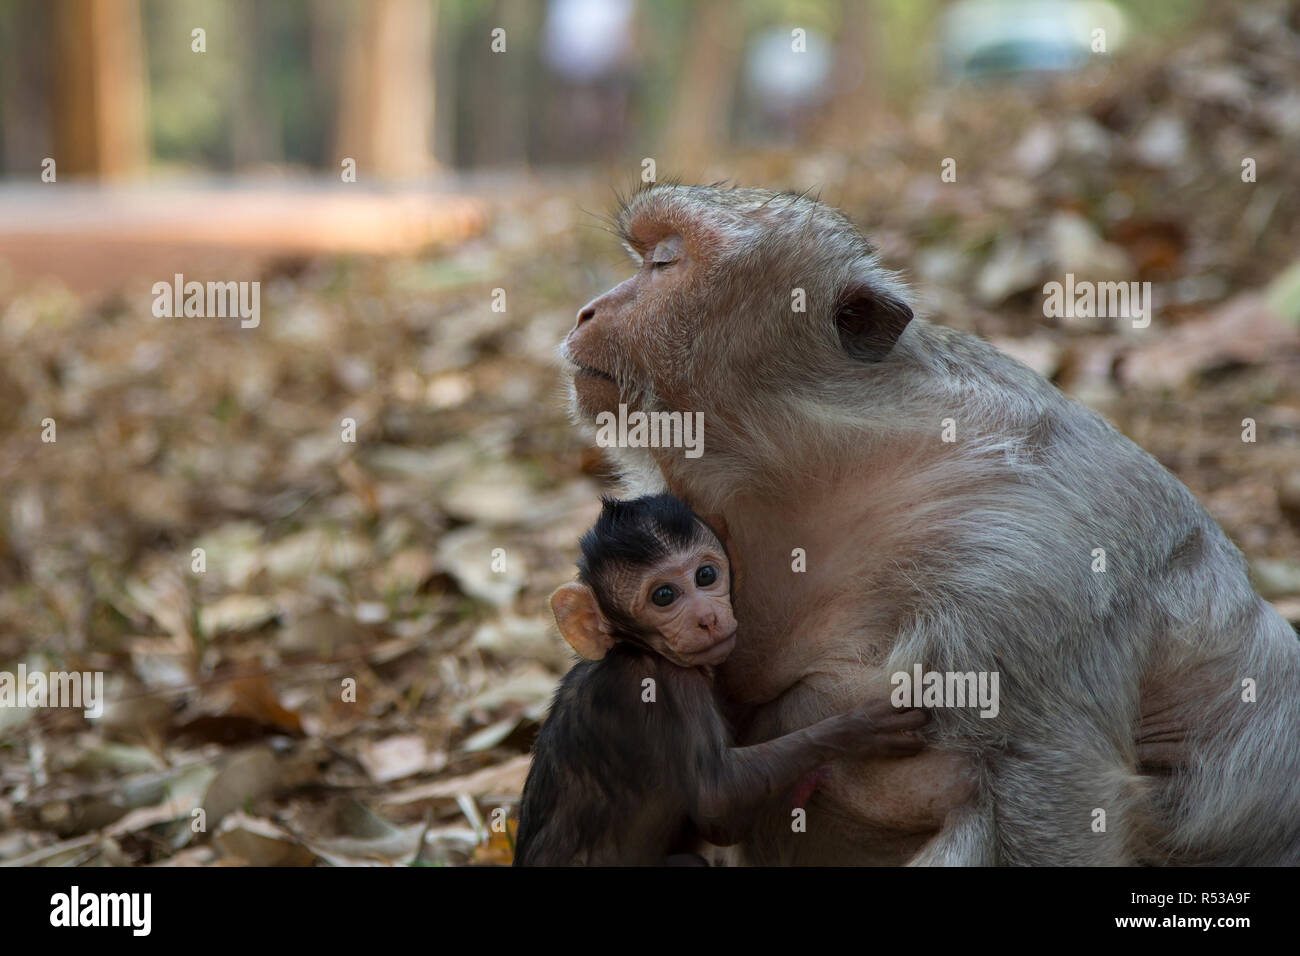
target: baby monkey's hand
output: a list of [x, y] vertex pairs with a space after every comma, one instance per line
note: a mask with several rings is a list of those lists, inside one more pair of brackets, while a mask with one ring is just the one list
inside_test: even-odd
[[928, 714], [923, 710], [912, 708], [896, 708], [886, 699], [867, 703], [848, 713], [827, 718], [810, 729], [821, 743], [821, 751], [825, 764], [802, 777], [792, 792], [791, 807], [805, 807], [815, 792], [830, 778], [830, 762], [840, 758], [869, 757], [898, 757], [915, 755], [925, 747], [925, 741], [917, 731], [928, 721]]
[[864, 704], [840, 718], [842, 725], [836, 729], [836, 742], [846, 755], [869, 756], [904, 756], [918, 754], [925, 746], [925, 741], [917, 731], [927, 723], [929, 716], [923, 709], [895, 707], [887, 698]]

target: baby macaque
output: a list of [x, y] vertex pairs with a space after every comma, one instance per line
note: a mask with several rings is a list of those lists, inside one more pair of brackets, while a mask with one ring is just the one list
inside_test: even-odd
[[896, 709], [885, 699], [754, 746], [736, 748], [713, 690], [713, 670], [735, 647], [737, 628], [730, 601], [731, 565], [721, 537], [680, 500], [664, 493], [628, 501], [605, 499], [597, 524], [582, 537], [578, 581], [558, 588], [550, 601], [561, 634], [582, 658], [562, 680], [535, 746], [533, 763], [523, 791], [515, 865], [652, 865], [700, 859], [690, 855], [701, 840], [720, 846], [735, 844], [751, 829], [760, 810], [784, 796], [809, 795], [823, 765], [841, 756], [902, 756], [920, 752], [924, 741], [913, 732], [927, 721], [923, 711]]

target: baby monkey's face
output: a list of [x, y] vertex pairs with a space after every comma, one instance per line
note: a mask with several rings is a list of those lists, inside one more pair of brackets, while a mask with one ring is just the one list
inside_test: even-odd
[[725, 660], [735, 646], [737, 627], [730, 600], [731, 575], [723, 547], [709, 534], [709, 539], [672, 555], [646, 570], [627, 610], [650, 633], [649, 642], [655, 651], [681, 666], [717, 665]]

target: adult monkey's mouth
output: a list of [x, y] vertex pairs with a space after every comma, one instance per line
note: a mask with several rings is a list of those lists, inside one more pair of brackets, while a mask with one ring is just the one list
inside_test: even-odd
[[617, 383], [613, 376], [599, 369], [584, 364], [579, 362], [574, 362], [575, 370], [575, 375], [584, 375], [609, 382], [616, 385]]

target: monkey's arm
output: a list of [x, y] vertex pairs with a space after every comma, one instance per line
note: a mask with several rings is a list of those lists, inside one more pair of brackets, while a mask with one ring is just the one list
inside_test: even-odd
[[1169, 774], [1192, 762], [1198, 739], [1203, 735], [1206, 724], [1204, 703], [1233, 685], [1231, 664], [1221, 659], [1213, 659], [1186, 666], [1178, 674], [1160, 673], [1146, 677], [1142, 685], [1140, 718], [1135, 734], [1139, 771], [1151, 774]]
[[706, 841], [723, 847], [740, 841], [752, 826], [759, 812], [774, 800], [792, 790], [801, 779], [839, 756], [905, 756], [920, 752], [924, 741], [912, 732], [925, 724], [927, 716], [922, 710], [897, 710], [887, 701], [880, 701], [846, 714], [833, 716], [803, 729], [757, 745], [726, 748], [715, 774], [701, 782], [692, 819]]

